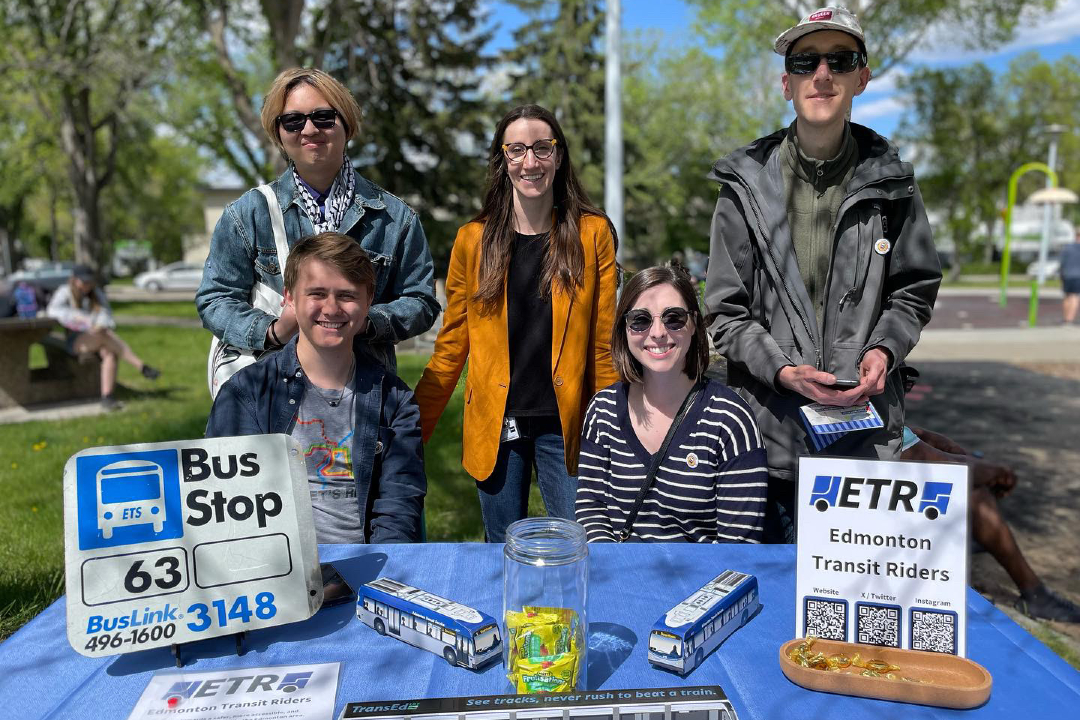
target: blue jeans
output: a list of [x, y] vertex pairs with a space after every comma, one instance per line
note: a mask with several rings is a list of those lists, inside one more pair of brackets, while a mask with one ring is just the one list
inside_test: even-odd
[[527, 517], [530, 485], [534, 466], [540, 492], [548, 515], [573, 520], [578, 478], [567, 474], [561, 425], [558, 418], [526, 418], [517, 418], [521, 438], [501, 443], [495, 468], [487, 479], [477, 484], [487, 542], [504, 542], [507, 527], [513, 522]]
[[766, 506], [762, 542], [772, 544], [796, 544], [797, 491], [798, 483], [791, 480], [770, 476], [768, 483]]

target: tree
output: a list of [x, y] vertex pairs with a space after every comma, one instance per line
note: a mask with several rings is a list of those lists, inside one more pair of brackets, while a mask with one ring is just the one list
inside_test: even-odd
[[[961, 47], [986, 49], [999, 46], [1011, 39], [1020, 20], [1042, 12], [1050, 12], [1057, 4], [1057, 0], [851, 0], [844, 5], [857, 15], [866, 35], [870, 64], [876, 76], [880, 76], [907, 57], [916, 47], [928, 38], [928, 28], [949, 27], [948, 41]], [[743, 57], [747, 54], [771, 49], [776, 37], [823, 3], [818, 0], [687, 0], [699, 9], [698, 24], [705, 35], [728, 51], [730, 57]]]
[[483, 155], [488, 129], [488, 110], [479, 91], [480, 73], [491, 61], [482, 51], [490, 37], [479, 0], [260, 0], [258, 5], [220, 0], [188, 0], [204, 32], [191, 49], [185, 73], [174, 76], [170, 103], [178, 131], [211, 153], [249, 185], [275, 177], [285, 166], [259, 124], [257, 100], [280, 70], [299, 65], [322, 67], [349, 87], [364, 110], [364, 122], [349, 151], [359, 172], [404, 198], [420, 212], [438, 264], [447, 260], [454, 227], [475, 212], [477, 189], [483, 183]]
[[114, 177], [117, 152], [125, 140], [127, 109], [133, 97], [148, 86], [163, 60], [172, 24], [181, 20], [166, 0], [7, 0], [0, 4], [4, 11], [3, 32], [6, 41], [0, 51], [8, 83], [31, 94], [49, 126], [59, 133], [59, 143], [68, 161], [68, 175], [73, 197], [73, 231], [76, 259], [96, 267], [102, 263], [104, 255], [101, 196]]
[[515, 46], [504, 54], [504, 59], [511, 67], [510, 105], [534, 103], [545, 107], [554, 113], [563, 129], [570, 147], [577, 175], [594, 202], [603, 199], [605, 131], [604, 127], [605, 61], [603, 51], [605, 20], [602, 3], [598, 0], [560, 0], [554, 3], [543, 0], [508, 0], [528, 15], [529, 21], [513, 32]]
[[[945, 225], [961, 258], [970, 260], [978, 256], [981, 241], [983, 260], [989, 260], [993, 250], [993, 229], [1004, 205], [1009, 176], [1023, 163], [1045, 159], [1046, 140], [1040, 130], [1053, 122], [1068, 125], [1080, 112], [1080, 62], [1068, 55], [1052, 65], [1030, 54], [1014, 59], [1007, 72], [998, 77], [982, 63], [958, 68], [935, 69], [921, 68], [901, 80], [900, 87], [913, 101], [901, 124], [897, 138], [916, 147], [920, 186], [928, 207], [942, 211]], [[1080, 145], [1074, 135], [1062, 138], [1059, 167], [1061, 184], [1080, 190], [1080, 175], [1073, 166], [1080, 155]], [[1028, 193], [1044, 182], [1041, 176], [1027, 177]]]
[[686, 248], [708, 252], [709, 229], [716, 199], [716, 184], [705, 179], [713, 161], [742, 145], [781, 126], [787, 109], [772, 64], [759, 57], [735, 68], [698, 47], [671, 48], [661, 39], [630, 43], [624, 91], [626, 145], [626, 233], [635, 240], [628, 253], [637, 264], [644, 267]]

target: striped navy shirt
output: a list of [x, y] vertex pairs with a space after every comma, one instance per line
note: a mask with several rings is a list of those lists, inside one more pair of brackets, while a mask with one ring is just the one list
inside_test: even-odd
[[[710, 379], [673, 436], [632, 528], [631, 540], [708, 542], [761, 542], [768, 478], [765, 449], [751, 410], [738, 395], [722, 383]], [[621, 529], [653, 460], [632, 428], [628, 406], [628, 383], [620, 382], [599, 392], [592, 400], [585, 416], [579, 461], [576, 520], [586, 528], [588, 541], [612, 541]]]

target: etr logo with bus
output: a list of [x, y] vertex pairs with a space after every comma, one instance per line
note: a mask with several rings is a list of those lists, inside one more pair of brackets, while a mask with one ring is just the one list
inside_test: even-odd
[[[953, 483], [928, 481], [924, 483], [920, 497], [918, 484], [912, 481], [877, 478], [864, 478], [833, 475], [816, 475], [810, 497], [810, 504], [822, 513], [832, 507], [855, 509], [865, 509], [923, 513], [929, 521], [946, 514], [950, 500]], [[913, 503], [918, 497], [917, 510]]]
[[76, 460], [78, 517], [78, 538], [80, 550], [113, 547], [183, 537], [183, 523], [177, 454], [175, 450], [152, 451], [83, 456]]

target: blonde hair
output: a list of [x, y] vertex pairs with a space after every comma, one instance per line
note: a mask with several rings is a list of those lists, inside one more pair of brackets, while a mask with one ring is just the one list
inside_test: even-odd
[[322, 70], [311, 68], [293, 68], [281, 72], [274, 81], [265, 97], [261, 111], [261, 123], [264, 131], [281, 153], [285, 156], [285, 152], [278, 133], [277, 117], [282, 114], [288, 95], [298, 84], [305, 83], [318, 91], [339, 114], [343, 123], [347, 141], [352, 139], [357, 133], [361, 119], [361, 109], [349, 90], [337, 80]]

